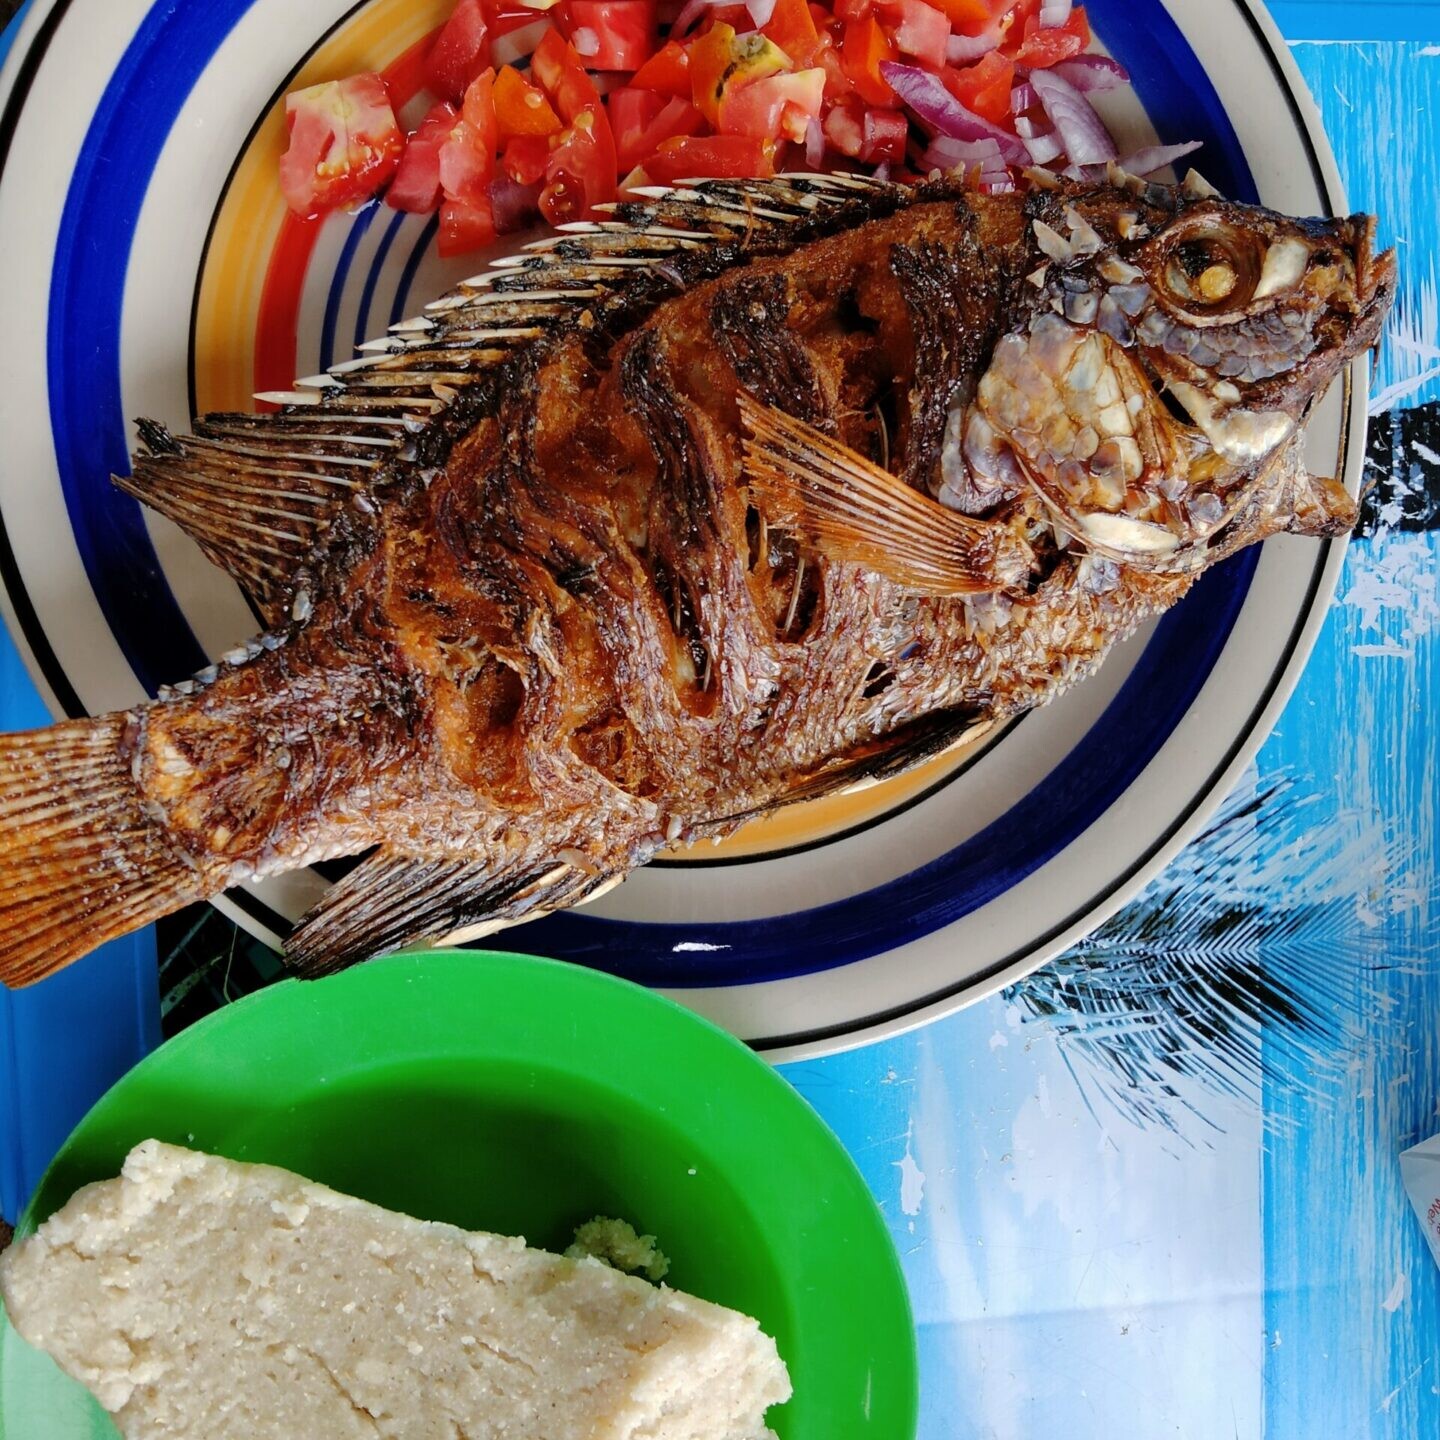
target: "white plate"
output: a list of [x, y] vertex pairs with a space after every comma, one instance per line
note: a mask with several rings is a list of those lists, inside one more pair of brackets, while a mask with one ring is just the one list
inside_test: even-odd
[[[0, 236], [9, 345], [0, 364], [0, 565], [10, 626], [58, 715], [128, 706], [256, 629], [241, 593], [180, 534], [108, 485], [134, 441], [127, 419], [145, 414], [183, 428], [194, 409], [243, 408], [251, 392], [319, 371], [478, 266], [439, 262], [426, 220], [375, 208], [310, 229], [286, 222], [273, 170], [282, 132], [277, 100], [298, 82], [389, 65], [406, 92], [406, 53], [443, 19], [451, 0], [37, 0], [23, 21], [0, 84]], [[1064, 700], [1019, 722], [955, 766], [745, 838], [725, 854], [653, 866], [591, 908], [512, 931], [511, 944], [597, 964], [658, 986], [780, 1057], [823, 1052], [919, 1024], [1012, 981], [1096, 926], [1134, 894], [1195, 832], [1263, 741], [1291, 690], [1333, 594], [1344, 546], [1284, 538], [1237, 558]], [[1132, 70], [1141, 105], [1124, 97], [1112, 117], [1126, 140], [1204, 138], [1199, 166], [1229, 193], [1300, 215], [1343, 211], [1339, 177], [1303, 84], [1261, 6], [1237, 0], [1094, 0], [1088, 9], [1100, 40]], [[1361, 383], [1323, 405], [1311, 427], [1312, 466], [1358, 481], [1364, 421]], [[222, 903], [252, 932], [272, 940], [322, 892], [324, 878], [311, 871], [234, 893]], [[500, 41], [514, 55], [535, 43], [533, 24]]]

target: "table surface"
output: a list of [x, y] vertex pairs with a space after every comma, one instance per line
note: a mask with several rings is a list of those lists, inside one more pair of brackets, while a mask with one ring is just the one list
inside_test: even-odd
[[[1440, 633], [1440, 317], [1437, 313], [1437, 163], [1440, 153], [1439, 6], [1313, 0], [1273, 6], [1326, 119], [1354, 207], [1377, 211], [1400, 254], [1405, 289], [1376, 381], [1369, 522], [1351, 550], [1336, 604], [1304, 680], [1257, 763], [1209, 830], [1132, 906], [1086, 943], [1016, 988], [910, 1036], [784, 1071], [843, 1139], [877, 1196], [901, 1252], [918, 1322], [923, 1376], [922, 1440], [1057, 1434], [1069, 1437], [1430, 1437], [1440, 1434], [1440, 1277], [1400, 1187], [1397, 1152], [1440, 1128], [1440, 883], [1436, 704]], [[153, 938], [147, 935], [16, 997], [0, 993], [0, 1205], [10, 1217], [79, 1110], [159, 1036]], [[43, 722], [43, 710], [0, 632], [0, 729]], [[33, 1037], [74, 1048], [88, 1071], [81, 1092], [47, 1094]], [[169, 1022], [185, 1017], [184, 999], [167, 986]]]

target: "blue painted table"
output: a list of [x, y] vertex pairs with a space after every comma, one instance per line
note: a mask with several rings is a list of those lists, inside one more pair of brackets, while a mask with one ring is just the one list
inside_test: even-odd
[[[1440, 1127], [1440, 844], [1436, 669], [1440, 656], [1440, 410], [1436, 176], [1440, 166], [1440, 5], [1308, 0], [1273, 6], [1325, 116], [1356, 208], [1377, 209], [1401, 253], [1406, 292], [1378, 375], [1374, 521], [1352, 548], [1338, 602], [1303, 682], [1251, 775], [1207, 834], [1138, 902], [1084, 946], [1015, 990], [904, 1039], [785, 1071], [851, 1148], [889, 1219], [912, 1288], [923, 1361], [923, 1440], [1055, 1434], [1066, 1437], [1432, 1437], [1440, 1433], [1440, 1277], [1400, 1189], [1397, 1151]], [[0, 1209], [12, 1216], [51, 1151], [89, 1101], [158, 1037], [153, 941], [148, 935], [102, 953], [24, 995], [0, 995]], [[43, 722], [43, 711], [9, 646], [0, 635], [0, 728]]]

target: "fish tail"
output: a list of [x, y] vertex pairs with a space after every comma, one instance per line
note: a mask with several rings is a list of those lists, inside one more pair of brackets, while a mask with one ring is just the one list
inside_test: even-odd
[[197, 874], [166, 842], [162, 828], [147, 814], [130, 769], [125, 733], [135, 717], [122, 713], [91, 720], [70, 721], [42, 730], [0, 736], [0, 983], [13, 988], [43, 979], [108, 940], [123, 935], [199, 897]]

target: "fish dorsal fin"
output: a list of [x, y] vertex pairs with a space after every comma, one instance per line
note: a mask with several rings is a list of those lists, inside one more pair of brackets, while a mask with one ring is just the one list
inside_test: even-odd
[[286, 945], [287, 958], [304, 975], [328, 974], [370, 957], [419, 944], [460, 943], [595, 897], [619, 879], [619, 874], [587, 871], [560, 859], [548, 864], [522, 863], [507, 855], [477, 860], [453, 857], [423, 858], [381, 848], [334, 886], [302, 920]]
[[934, 596], [958, 596], [1003, 590], [1024, 583], [1032, 556], [1022, 540], [1008, 528], [958, 514], [912, 488], [903, 480], [811, 425], [741, 393], [738, 401], [745, 430], [743, 478], [769, 521], [795, 531], [831, 560], [855, 562], [913, 592]]
[[524, 347], [576, 326], [591, 329], [635, 300], [655, 301], [705, 274], [717, 254], [756, 253], [782, 246], [797, 226], [837, 224], [870, 208], [893, 208], [912, 192], [904, 187], [855, 176], [797, 175], [764, 180], [700, 181], [636, 191], [637, 198], [601, 208], [608, 218], [570, 224], [467, 281], [327, 373], [299, 380], [292, 390], [257, 394], [279, 412], [257, 416], [211, 415], [198, 421], [192, 436], [177, 436], [153, 422], [140, 422], [143, 450], [120, 487], [174, 521], [246, 588], [270, 625], [282, 622], [291, 606], [295, 575], [344, 505], [369, 492], [396, 461], [417, 459], [417, 436]]

